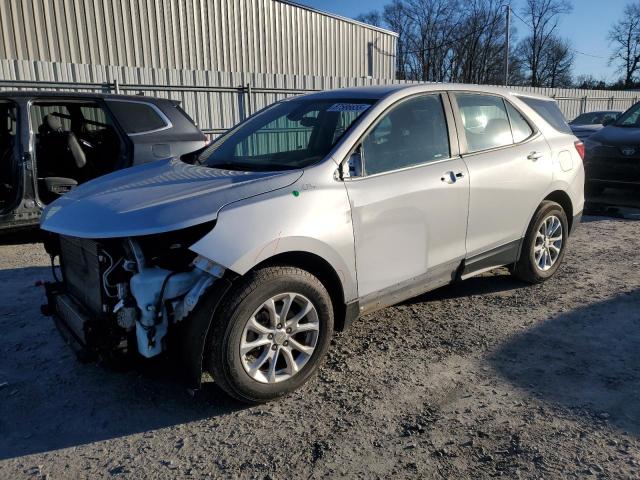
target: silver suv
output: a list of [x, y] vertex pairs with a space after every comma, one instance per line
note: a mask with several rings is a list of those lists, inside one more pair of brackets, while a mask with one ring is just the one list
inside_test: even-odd
[[361, 315], [500, 266], [508, 266], [513, 275], [529, 283], [544, 282], [556, 272], [563, 258], [570, 232], [578, 224], [583, 207], [583, 146], [572, 134], [556, 104], [548, 98], [485, 87], [435, 84], [344, 89], [302, 96], [270, 105], [189, 159], [169, 159], [117, 172], [80, 186], [47, 207], [41, 227], [51, 233], [46, 242], [47, 252], [61, 260], [56, 280], [46, 284], [48, 302], [42, 311], [53, 316], [62, 333], [83, 355], [125, 359], [133, 352], [149, 358], [171, 350], [184, 365], [190, 387], [199, 387], [204, 367], [224, 391], [245, 402], [264, 402], [299, 388], [319, 367], [335, 330], [343, 330]]

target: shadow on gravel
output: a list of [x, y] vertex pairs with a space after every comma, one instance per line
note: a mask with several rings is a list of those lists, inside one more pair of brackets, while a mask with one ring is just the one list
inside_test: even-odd
[[592, 304], [548, 320], [539, 326], [518, 336], [505, 345], [490, 358], [491, 366], [512, 383], [544, 400], [572, 409], [585, 415], [607, 420], [613, 425], [640, 437], [640, 338], [640, 289], [602, 302]]
[[[138, 434], [153, 435], [153, 431], [228, 414], [244, 407], [223, 394], [212, 382], [205, 383], [202, 390], [192, 398], [183, 386], [180, 370], [167, 359], [150, 362], [142, 362], [131, 371], [115, 372], [97, 364], [81, 364], [62, 340], [50, 319], [40, 314], [39, 307], [44, 299], [41, 289], [32, 287], [35, 278], [49, 278], [47, 266], [0, 270], [0, 324], [0, 460]], [[214, 418], [206, 427], [214, 430], [216, 423]], [[176, 443], [185, 435], [175, 431]]]
[[19, 244], [40, 243], [43, 239], [43, 232], [37, 228], [28, 228], [30, 229], [25, 229], [14, 232], [0, 232], [0, 245], [14, 245]]
[[466, 280], [448, 285], [402, 302], [402, 305], [411, 305], [440, 300], [503, 292], [507, 292], [520, 289], [528, 289], [528, 285], [516, 279], [507, 273], [500, 273], [498, 271], [484, 275], [470, 278]]

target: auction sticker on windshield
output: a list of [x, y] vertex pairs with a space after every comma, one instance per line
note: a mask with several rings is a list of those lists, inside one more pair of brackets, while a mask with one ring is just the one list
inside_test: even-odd
[[326, 110], [332, 112], [362, 112], [368, 109], [372, 105], [361, 103], [336, 103]]

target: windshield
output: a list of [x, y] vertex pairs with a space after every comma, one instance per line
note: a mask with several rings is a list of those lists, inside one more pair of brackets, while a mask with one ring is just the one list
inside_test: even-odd
[[621, 115], [615, 125], [623, 127], [640, 127], [640, 103], [636, 103]]
[[375, 101], [366, 99], [339, 99], [317, 100], [300, 98], [275, 104], [253, 117], [213, 143], [199, 155], [196, 163], [210, 167], [233, 170], [264, 171], [299, 169], [312, 165], [325, 157], [336, 143], [352, 125]]
[[571, 125], [590, 125], [603, 124], [605, 120], [610, 119], [616, 119], [620, 112], [591, 112], [582, 114], [575, 118], [571, 123]]

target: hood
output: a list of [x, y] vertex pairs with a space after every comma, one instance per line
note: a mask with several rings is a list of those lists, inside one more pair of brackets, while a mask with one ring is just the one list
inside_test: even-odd
[[609, 125], [595, 133], [589, 138], [605, 145], [614, 146], [635, 146], [640, 145], [640, 128], [630, 127], [620, 127], [613, 125]]
[[274, 172], [248, 172], [223, 170], [186, 164], [176, 159], [166, 159], [115, 172], [77, 187], [48, 206], [43, 213], [40, 227], [47, 231], [84, 238], [110, 238], [146, 235], [176, 230], [215, 220], [220, 209], [230, 203], [288, 186], [301, 177], [302, 171], [298, 170]]

